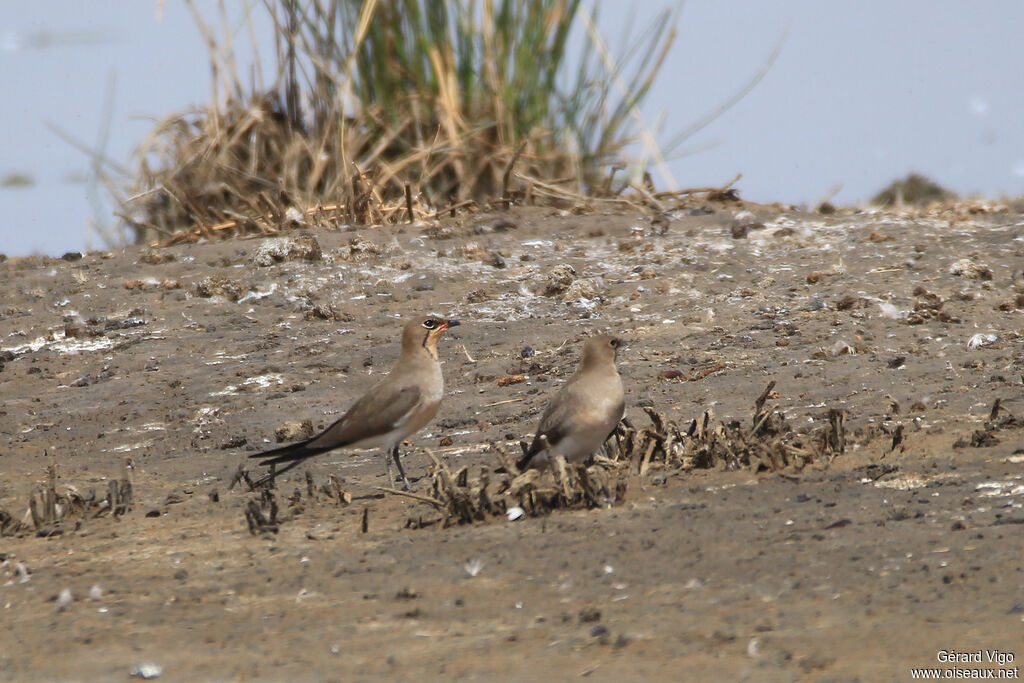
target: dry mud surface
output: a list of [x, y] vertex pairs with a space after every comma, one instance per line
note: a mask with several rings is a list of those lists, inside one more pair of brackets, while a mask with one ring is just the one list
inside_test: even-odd
[[[0, 262], [0, 508], [9, 516], [0, 545], [0, 679], [122, 679], [135, 671], [167, 680], [574, 679], [907, 681], [911, 667], [942, 667], [939, 651], [1002, 651], [1016, 660], [956, 666], [1007, 670], [1024, 661], [1024, 313], [1024, 214], [958, 206], [930, 212], [820, 215], [732, 203], [651, 218], [528, 210], [429, 225], [312, 233], [322, 258], [274, 260], [275, 241], [252, 240], [87, 254], [77, 260], [34, 257]], [[387, 482], [379, 453], [329, 453], [281, 478], [278, 532], [249, 533], [244, 509], [257, 495], [229, 481], [248, 454], [276, 445], [275, 431], [295, 420], [326, 426], [396, 358], [402, 320], [427, 311], [462, 320], [441, 344], [448, 395], [437, 418], [404, 449], [410, 475], [425, 477], [432, 448], [449, 466], [501, 477], [488, 444], [529, 438], [548, 396], [572, 373], [582, 339], [611, 330], [630, 341], [620, 358], [631, 424], [648, 425], [642, 406], [653, 407], [683, 429], [709, 409], [712, 427], [734, 420], [748, 426], [756, 397], [774, 380], [770, 405], [810, 442], [832, 408], [845, 412], [845, 448], [769, 466], [762, 462], [628, 469], [624, 501], [612, 506], [445, 526], [432, 506], [376, 490]], [[45, 520], [45, 486], [53, 465], [58, 496], [92, 508], [54, 524]], [[134, 498], [116, 517], [98, 503], [126, 475]], [[333, 473], [353, 498], [347, 506], [321, 490]], [[25, 514], [34, 495], [41, 523]]]

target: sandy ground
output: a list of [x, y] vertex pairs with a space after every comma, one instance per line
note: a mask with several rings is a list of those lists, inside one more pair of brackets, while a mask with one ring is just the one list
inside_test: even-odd
[[[918, 212], [806, 214], [779, 207], [733, 204], [693, 205], [661, 218], [526, 210], [430, 225], [311, 233], [323, 256], [270, 263], [276, 243], [263, 239], [0, 262], [0, 508], [11, 517], [0, 543], [0, 679], [123, 679], [136, 670], [165, 680], [576, 679], [909, 681], [912, 667], [1014, 669], [1024, 657], [1024, 279], [1024, 213], [977, 205]], [[409, 474], [422, 478], [431, 464], [422, 447], [436, 449], [449, 465], [494, 470], [490, 441], [514, 444], [530, 436], [547, 398], [573, 371], [582, 339], [609, 330], [630, 341], [620, 358], [630, 422], [647, 423], [642, 406], [652, 406], [682, 426], [711, 409], [714, 422], [749, 421], [756, 397], [775, 380], [773, 404], [795, 428], [814, 430], [833, 407], [847, 411], [845, 452], [781, 469], [677, 468], [627, 476], [626, 500], [617, 506], [443, 528], [432, 506], [375, 490], [387, 482], [380, 454], [329, 453], [284, 477], [278, 533], [250, 534], [243, 509], [256, 495], [228, 483], [247, 455], [276, 445], [275, 430], [302, 419], [322, 428], [391, 365], [403, 319], [427, 311], [462, 320], [441, 344], [448, 393], [438, 417], [404, 451]], [[111, 482], [130, 477], [135, 498], [125, 513], [34, 525], [25, 511], [55, 465], [58, 492], [103, 499]], [[350, 504], [306, 492], [306, 469], [318, 488], [334, 473], [353, 496]], [[940, 651], [980, 652], [982, 663], [942, 664]]]

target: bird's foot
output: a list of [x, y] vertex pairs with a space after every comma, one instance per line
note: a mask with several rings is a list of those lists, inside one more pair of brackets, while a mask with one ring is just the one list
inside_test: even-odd
[[390, 489], [408, 492], [413, 491], [414, 487], [411, 485], [411, 481], [401, 476], [397, 478], [391, 477], [388, 478], [388, 485]]

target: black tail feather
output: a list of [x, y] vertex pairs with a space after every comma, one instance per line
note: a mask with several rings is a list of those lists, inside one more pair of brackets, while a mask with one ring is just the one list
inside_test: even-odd
[[251, 490], [255, 490], [258, 489], [267, 483], [273, 480], [278, 476], [301, 464], [303, 460], [295, 460], [280, 470], [276, 470], [271, 473], [266, 474], [251, 485]]
[[334, 448], [312, 447], [309, 445], [313, 439], [307, 441], [294, 443], [267, 451], [250, 455], [249, 458], [263, 458], [259, 464], [265, 466], [287, 462], [300, 461], [333, 449]]
[[535, 439], [535, 441], [527, 451], [523, 441], [521, 444], [524, 454], [516, 463], [517, 469], [521, 472], [525, 471], [529, 466], [535, 455], [543, 450], [542, 444], [539, 448], [539, 441]]
[[528, 448], [525, 441], [520, 440], [520, 447], [524, 455], [516, 462], [516, 467], [522, 472], [526, 470], [530, 465], [535, 457], [560, 439], [562, 435], [553, 433], [549, 434], [543, 434], [538, 430]]

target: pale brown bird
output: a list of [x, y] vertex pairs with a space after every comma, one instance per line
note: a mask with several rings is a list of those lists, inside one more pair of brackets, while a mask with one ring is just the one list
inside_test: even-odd
[[548, 464], [555, 455], [562, 455], [570, 462], [583, 462], [605, 442], [624, 415], [625, 404], [623, 386], [615, 362], [618, 350], [624, 345], [623, 341], [610, 335], [599, 335], [588, 340], [583, 347], [582, 357], [577, 371], [551, 400], [542, 416], [532, 444], [517, 464], [520, 470], [530, 467], [540, 468]]
[[[438, 341], [448, 328], [459, 325], [458, 321], [426, 317], [412, 320], [404, 326], [401, 354], [396, 364], [384, 379], [372, 387], [348, 409], [344, 415], [318, 435], [307, 440], [249, 456], [264, 459], [260, 464], [269, 466], [289, 462], [288, 466], [273, 475], [279, 474], [316, 455], [339, 448], [380, 448], [393, 459], [403, 483], [407, 487], [407, 479], [399, 458], [399, 447], [403, 440], [423, 428], [437, 413], [444, 391], [444, 383], [437, 350]], [[394, 486], [390, 459], [387, 459], [389, 482]], [[260, 485], [272, 477], [267, 475], [256, 483]]]

